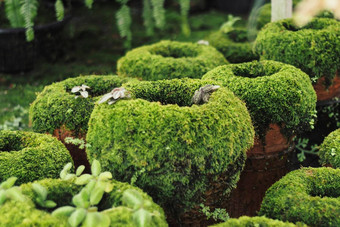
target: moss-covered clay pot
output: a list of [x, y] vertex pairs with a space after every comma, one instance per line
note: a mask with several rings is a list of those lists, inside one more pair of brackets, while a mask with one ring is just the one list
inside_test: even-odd
[[59, 173], [65, 164], [72, 161], [72, 159], [64, 145], [56, 139], [49, 135], [41, 134], [30, 132], [14, 131], [0, 130], [0, 182], [4, 181], [8, 178], [14, 176], [18, 178], [16, 182], [18, 184], [24, 183], [48, 177], [54, 178], [59, 177]]
[[[0, 226], [37, 226], [41, 227], [50, 226], [56, 227], [63, 226], [70, 226], [67, 221], [67, 217], [63, 218], [57, 218], [51, 215], [51, 212], [55, 209], [62, 206], [74, 206], [72, 203], [72, 197], [81, 191], [82, 186], [76, 185], [68, 181], [63, 181], [59, 179], [45, 179], [34, 183], [38, 183], [46, 188], [48, 192], [47, 198], [57, 203], [57, 207], [53, 209], [44, 209], [39, 207], [32, 202], [36, 195], [32, 188], [32, 183], [21, 185], [22, 193], [32, 199], [25, 202], [7, 201], [0, 208]], [[144, 206], [143, 208], [158, 215], [152, 216], [152, 223], [148, 226], [153, 227], [163, 227], [168, 226], [165, 220], [164, 212], [161, 207], [154, 203], [150, 197], [141, 190], [126, 183], [123, 183], [113, 180], [113, 190], [109, 194], [105, 193], [103, 198], [98, 205], [99, 211], [109, 209], [111, 210], [103, 211], [110, 216], [111, 223], [110, 226], [115, 227], [117, 226], [128, 227], [136, 226], [132, 216], [133, 212], [122, 203], [122, 196], [125, 190], [129, 189], [133, 189], [139, 192], [139, 193], [148, 204], [148, 206]]]
[[128, 52], [125, 56], [118, 60], [117, 65], [117, 71], [118, 75], [123, 76], [136, 77], [141, 78], [144, 80], [151, 80], [168, 79], [189, 77], [190, 78], [201, 78], [205, 73], [214, 68], [228, 63], [222, 54], [213, 47], [205, 45], [194, 43], [171, 41], [162, 41], [157, 43], [136, 48]]
[[318, 154], [320, 158], [320, 163], [325, 166], [330, 166], [336, 168], [340, 168], [340, 129], [337, 129], [328, 135], [324, 140], [320, 147]]
[[291, 172], [279, 181], [277, 182], [268, 190], [261, 206], [260, 215], [265, 215], [270, 218], [293, 222], [302, 222], [310, 226], [321, 227], [325, 226], [332, 227], [340, 226], [340, 169], [324, 168], [305, 168]]
[[[39, 94], [34, 102], [30, 105], [30, 121], [35, 132], [44, 133], [49, 133], [56, 137], [63, 142], [70, 152], [76, 167], [82, 164], [86, 166], [89, 170], [89, 166], [84, 149], [79, 148], [79, 145], [75, 145], [71, 143], [65, 143], [65, 137], [79, 138], [85, 140], [90, 115], [94, 107], [94, 103], [98, 100], [100, 96], [109, 92], [114, 88], [119, 87], [124, 83], [130, 80], [129, 78], [121, 78], [117, 76], [94, 76], [82, 76], [65, 80], [45, 87], [43, 91]], [[91, 88], [87, 90], [89, 95], [88, 98], [82, 98], [79, 94], [71, 93], [71, 89], [76, 86], [86, 85]]]
[[168, 215], [168, 221], [178, 226], [181, 224], [197, 226], [207, 221], [205, 216], [201, 211], [200, 202], [212, 208], [221, 207], [231, 190], [235, 187], [245, 161], [246, 151], [253, 145], [254, 132], [250, 117], [244, 103], [235, 97], [233, 93], [225, 88], [220, 88], [213, 92], [208, 102], [202, 105], [192, 105], [191, 100], [195, 91], [212, 82], [186, 78], [180, 79], [153, 81], [145, 81], [137, 83], [130, 83], [123, 85], [131, 94], [134, 98], [130, 100], [121, 100], [112, 105], [105, 103], [96, 105], [90, 119], [87, 140], [92, 145], [87, 151], [90, 158], [100, 160], [104, 169], [110, 171], [116, 179], [129, 182], [132, 176], [138, 172], [137, 185], [153, 197], [155, 201], [163, 207]]
[[253, 216], [259, 210], [261, 202], [266, 190], [275, 182], [287, 173], [287, 153], [292, 150], [292, 138], [297, 130], [305, 126], [309, 126], [309, 122], [313, 119], [316, 103], [316, 95], [308, 76], [300, 70], [292, 66], [274, 61], [256, 61], [248, 63], [234, 64], [218, 67], [204, 75], [202, 79], [210, 79], [215, 80], [232, 90], [239, 98], [245, 102], [252, 118], [255, 127], [256, 137], [254, 147], [247, 152], [247, 159], [245, 169], [242, 173], [237, 188], [233, 193], [229, 210], [229, 214], [233, 217], [238, 217], [242, 215], [248, 215]]
[[208, 43], [213, 46], [224, 55], [227, 60], [232, 63], [237, 63], [246, 62], [258, 59], [258, 56], [252, 52], [253, 43], [249, 42], [247, 35], [247, 31], [243, 29], [234, 29], [226, 33], [221, 32], [223, 31], [218, 31], [211, 34], [205, 39], [210, 42]]
[[[340, 80], [336, 74], [337, 70], [340, 69], [340, 23], [334, 19], [324, 18], [314, 18], [310, 23], [300, 29], [294, 24], [292, 19], [286, 19], [271, 23], [259, 32], [254, 45], [254, 51], [259, 54], [261, 59], [267, 59], [274, 60], [290, 64], [295, 66], [306, 72], [315, 83], [317, 87], [324, 86], [322, 90], [327, 94], [323, 94], [318, 91], [318, 100], [324, 100], [332, 98], [340, 93], [340, 87], [338, 83]], [[336, 86], [334, 93], [332, 86]]]
[[308, 227], [302, 223], [300, 223], [296, 225], [292, 223], [288, 222], [285, 222], [278, 220], [271, 219], [264, 216], [258, 217], [253, 217], [243, 216], [237, 219], [232, 218], [223, 223], [217, 224], [210, 227], [243, 227], [247, 226], [252, 227], [258, 226], [265, 227], [297, 227], [295, 226], [304, 227]]

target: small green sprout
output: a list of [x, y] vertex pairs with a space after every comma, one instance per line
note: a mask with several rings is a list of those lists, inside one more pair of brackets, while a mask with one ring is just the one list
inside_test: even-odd
[[22, 194], [20, 188], [16, 186], [14, 186], [15, 182], [18, 179], [15, 177], [10, 177], [5, 181], [0, 184], [0, 206], [4, 204], [6, 201], [10, 199], [21, 202], [25, 202], [26, 201], [26, 197]]
[[235, 17], [232, 15], [228, 15], [228, 21], [222, 24], [220, 28], [220, 31], [224, 33], [228, 33], [229, 32], [233, 29], [234, 25], [236, 22], [241, 20], [241, 18], [239, 17]]
[[54, 201], [50, 200], [47, 200], [47, 198], [48, 192], [46, 188], [41, 185], [37, 183], [33, 183], [32, 186], [33, 190], [35, 193], [36, 194], [35, 201], [37, 205], [43, 208], [53, 208], [57, 205]]

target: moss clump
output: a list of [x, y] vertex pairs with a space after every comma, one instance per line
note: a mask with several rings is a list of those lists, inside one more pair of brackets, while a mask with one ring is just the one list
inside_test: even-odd
[[[158, 212], [161, 218], [153, 218], [152, 226], [167, 226], [163, 209], [153, 202], [151, 197], [138, 188], [131, 186], [131, 185], [113, 180], [113, 189], [109, 194], [105, 194], [102, 200], [98, 205], [98, 211], [109, 209], [111, 210], [103, 211], [110, 216], [111, 222], [110, 226], [134, 226], [133, 217], [132, 219], [133, 212], [122, 204], [122, 196], [125, 190], [130, 189], [137, 190], [148, 203], [148, 206], [143, 208], [151, 212]], [[38, 209], [34, 203], [30, 201], [23, 203], [9, 201], [2, 206], [0, 206], [0, 226], [17, 226], [21, 225], [26, 226], [68, 226], [67, 222], [67, 218], [55, 218], [49, 213], [53, 210], [44, 210], [40, 208]], [[48, 199], [56, 202], [57, 206], [55, 209], [62, 206], [68, 206], [72, 205], [72, 197], [78, 193], [81, 190], [82, 186], [76, 185], [69, 181], [63, 181], [59, 179], [46, 179], [36, 182], [48, 189]], [[22, 192], [34, 201], [35, 194], [32, 188], [32, 183], [21, 185]]]
[[[30, 122], [31, 120], [33, 130], [37, 132], [44, 132], [53, 133], [54, 130], [62, 127], [63, 126], [74, 133], [74, 136], [85, 134], [89, 125], [87, 125], [91, 113], [94, 107], [94, 102], [98, 100], [98, 96], [100, 96], [111, 91], [114, 87], [120, 87], [125, 82], [129, 81], [129, 78], [121, 78], [117, 76], [79, 76], [81, 77], [71, 78], [45, 87], [43, 91], [38, 95], [36, 100], [31, 104], [30, 111]], [[80, 97], [76, 99], [76, 95], [70, 92], [73, 87], [82, 85], [83, 84], [89, 86], [89, 98], [84, 98]]]
[[252, 50], [253, 45], [254, 44], [248, 41], [247, 32], [246, 30], [238, 29], [233, 29], [227, 33], [223, 33], [222, 31], [215, 32], [208, 36], [207, 39], [212, 46], [213, 46], [224, 55], [227, 60], [232, 63], [238, 63], [245, 62], [258, 59], [258, 56], [254, 54]]
[[72, 161], [71, 157], [64, 145], [54, 138], [48, 135], [30, 132], [16, 131], [8, 131], [4, 130], [0, 132], [0, 183], [13, 175], [19, 179], [15, 182], [18, 184], [48, 177], [54, 178], [59, 176], [59, 173], [65, 164]]
[[310, 226], [316, 226], [320, 227], [325, 226], [332, 227], [340, 226], [340, 169], [324, 168], [304, 168], [302, 169], [291, 172], [277, 182], [267, 191], [260, 210], [260, 215], [265, 215], [268, 217], [291, 222], [302, 222]]
[[197, 205], [203, 195], [209, 188], [209, 181], [218, 181], [219, 177], [223, 177], [220, 196], [227, 195], [235, 186], [244, 163], [246, 150], [252, 146], [254, 137], [253, 127], [245, 105], [228, 90], [224, 88], [220, 88], [211, 95], [208, 103], [201, 105], [191, 105], [191, 99], [197, 89], [213, 82], [187, 78], [179, 79], [155, 81], [145, 81], [122, 85], [131, 92], [134, 98], [130, 100], [122, 100], [112, 105], [105, 104], [96, 105], [91, 117], [87, 139], [89, 143], [95, 142], [87, 151], [90, 159], [99, 159], [104, 169], [109, 170], [117, 180], [129, 181], [134, 174], [139, 174], [136, 184], [151, 195], [162, 206], [180, 213], [193, 205]]
[[268, 24], [265, 28], [260, 31], [256, 39], [254, 47], [254, 51], [259, 54], [261, 59], [275, 60], [293, 65], [301, 69], [309, 75], [314, 82], [320, 77], [325, 76], [325, 84], [329, 86], [337, 71], [340, 67], [340, 23], [334, 19], [320, 18], [314, 18], [310, 23], [300, 29], [294, 24], [292, 19], [282, 20]]
[[117, 65], [117, 69], [118, 75], [141, 78], [145, 80], [151, 80], [168, 79], [188, 77], [191, 78], [200, 78], [208, 71], [220, 65], [226, 64], [227, 62], [221, 53], [214, 48], [209, 46], [191, 43], [172, 41], [162, 41], [154, 44], [140, 47], [129, 51], [125, 56], [118, 60]]
[[320, 149], [318, 153], [320, 157], [320, 163], [323, 165], [331, 164], [334, 168], [340, 168], [340, 129], [337, 129], [331, 133], [325, 138], [323, 143], [321, 144]]
[[251, 227], [255, 227], [259, 226], [264, 227], [294, 227], [299, 226], [303, 227], [303, 226], [307, 227], [306, 225], [302, 224], [295, 225], [295, 224], [287, 222], [283, 222], [279, 220], [273, 220], [275, 219], [266, 218], [265, 216], [257, 217], [253, 217], [243, 216], [237, 219], [233, 218], [223, 223], [218, 224], [211, 227], [245, 227], [243, 226]]
[[248, 63], [234, 64], [219, 67], [209, 72], [202, 79], [209, 79], [218, 81], [224, 86], [228, 87], [232, 91], [245, 102], [254, 122], [256, 132], [260, 137], [264, 136], [271, 123], [277, 124], [285, 129], [287, 136], [299, 128], [309, 124], [312, 119], [316, 106], [316, 95], [308, 76], [300, 70], [292, 66], [278, 62], [272, 61], [256, 61]]

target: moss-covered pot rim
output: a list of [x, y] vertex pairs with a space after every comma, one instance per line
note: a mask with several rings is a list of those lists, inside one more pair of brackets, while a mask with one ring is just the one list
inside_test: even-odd
[[324, 140], [320, 147], [318, 154], [320, 158], [320, 163], [323, 165], [329, 165], [333, 167], [334, 168], [340, 168], [340, 129], [337, 129], [329, 134]]

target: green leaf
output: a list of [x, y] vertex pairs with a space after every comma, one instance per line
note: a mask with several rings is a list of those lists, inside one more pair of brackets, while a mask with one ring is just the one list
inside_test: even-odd
[[8, 197], [14, 200], [18, 201], [23, 202], [25, 201], [25, 197], [21, 192], [20, 188], [18, 187], [13, 187], [11, 188], [6, 191], [7, 197]]
[[94, 0], [85, 0], [85, 4], [87, 8], [92, 9], [93, 1]]
[[84, 208], [77, 208], [71, 215], [68, 220], [68, 222], [72, 227], [76, 227], [80, 225], [82, 223], [86, 216], [87, 212]]
[[5, 202], [7, 198], [6, 193], [6, 191], [2, 190], [0, 190], [0, 206]]
[[5, 12], [6, 16], [10, 23], [11, 27], [16, 28], [20, 27], [24, 27], [25, 23], [24, 19], [20, 12], [21, 2], [21, 0], [5, 0]]
[[82, 189], [80, 193], [74, 196], [72, 199], [73, 204], [77, 206], [78, 207], [84, 208], [88, 208], [89, 206], [89, 195], [87, 191], [87, 190]]
[[9, 178], [5, 181], [0, 184], [0, 189], [8, 189], [12, 187], [14, 185], [16, 180], [17, 180], [17, 177], [11, 177]]
[[21, 0], [22, 4], [20, 10], [25, 22], [24, 26], [26, 29], [26, 40], [28, 41], [32, 41], [34, 38], [34, 33], [33, 28], [34, 24], [34, 20], [37, 14], [38, 6], [38, 1], [36, 0]]
[[80, 185], [84, 185], [88, 183], [89, 183], [89, 182], [93, 177], [92, 175], [88, 174], [84, 174], [82, 175], [75, 180], [75, 184]]
[[98, 177], [101, 172], [101, 166], [99, 161], [97, 160], [93, 160], [91, 167], [91, 171], [92, 175]]
[[95, 226], [106, 227], [110, 226], [110, 221], [111, 223], [109, 216], [105, 214], [97, 212], [89, 212], [87, 215], [85, 220], [83, 224], [84, 227], [91, 227]]
[[52, 216], [60, 218], [65, 217], [69, 217], [72, 213], [73, 212], [74, 212], [76, 208], [71, 206], [66, 206], [58, 208], [52, 212]]
[[47, 208], [52, 208], [56, 207], [57, 204], [53, 201], [52, 200], [48, 200], [46, 201], [45, 202], [44, 207]]
[[92, 191], [96, 185], [97, 182], [95, 180], [91, 180], [84, 188], [83, 190], [86, 190], [88, 194], [91, 194]]
[[133, 189], [129, 189], [123, 192], [122, 200], [123, 204], [124, 204], [130, 208], [136, 209], [140, 207], [142, 205], [143, 201], [143, 199], [139, 192]]
[[84, 165], [80, 165], [77, 169], [76, 172], [76, 176], [80, 176], [83, 172], [85, 170], [85, 166]]
[[62, 0], [56, 0], [55, 5], [56, 17], [58, 21], [60, 21], [64, 19], [64, 6]]
[[66, 180], [63, 178], [65, 178], [71, 169], [72, 167], [72, 163], [70, 162], [66, 164], [60, 173], [60, 177], [62, 180]]
[[106, 171], [106, 172], [101, 173], [99, 176], [99, 180], [103, 181], [101, 180], [107, 180], [112, 179], [112, 176], [111, 172]]
[[39, 196], [37, 197], [40, 197], [43, 201], [46, 200], [47, 196], [47, 192], [46, 188], [41, 185], [37, 183], [33, 183], [32, 186], [33, 191]]
[[92, 192], [90, 196], [90, 204], [93, 205], [97, 205], [101, 200], [104, 194], [104, 189], [96, 187]]
[[133, 216], [133, 220], [137, 227], [145, 227], [150, 226], [152, 218], [151, 217], [151, 213], [144, 209], [140, 209], [135, 212], [134, 212]]

